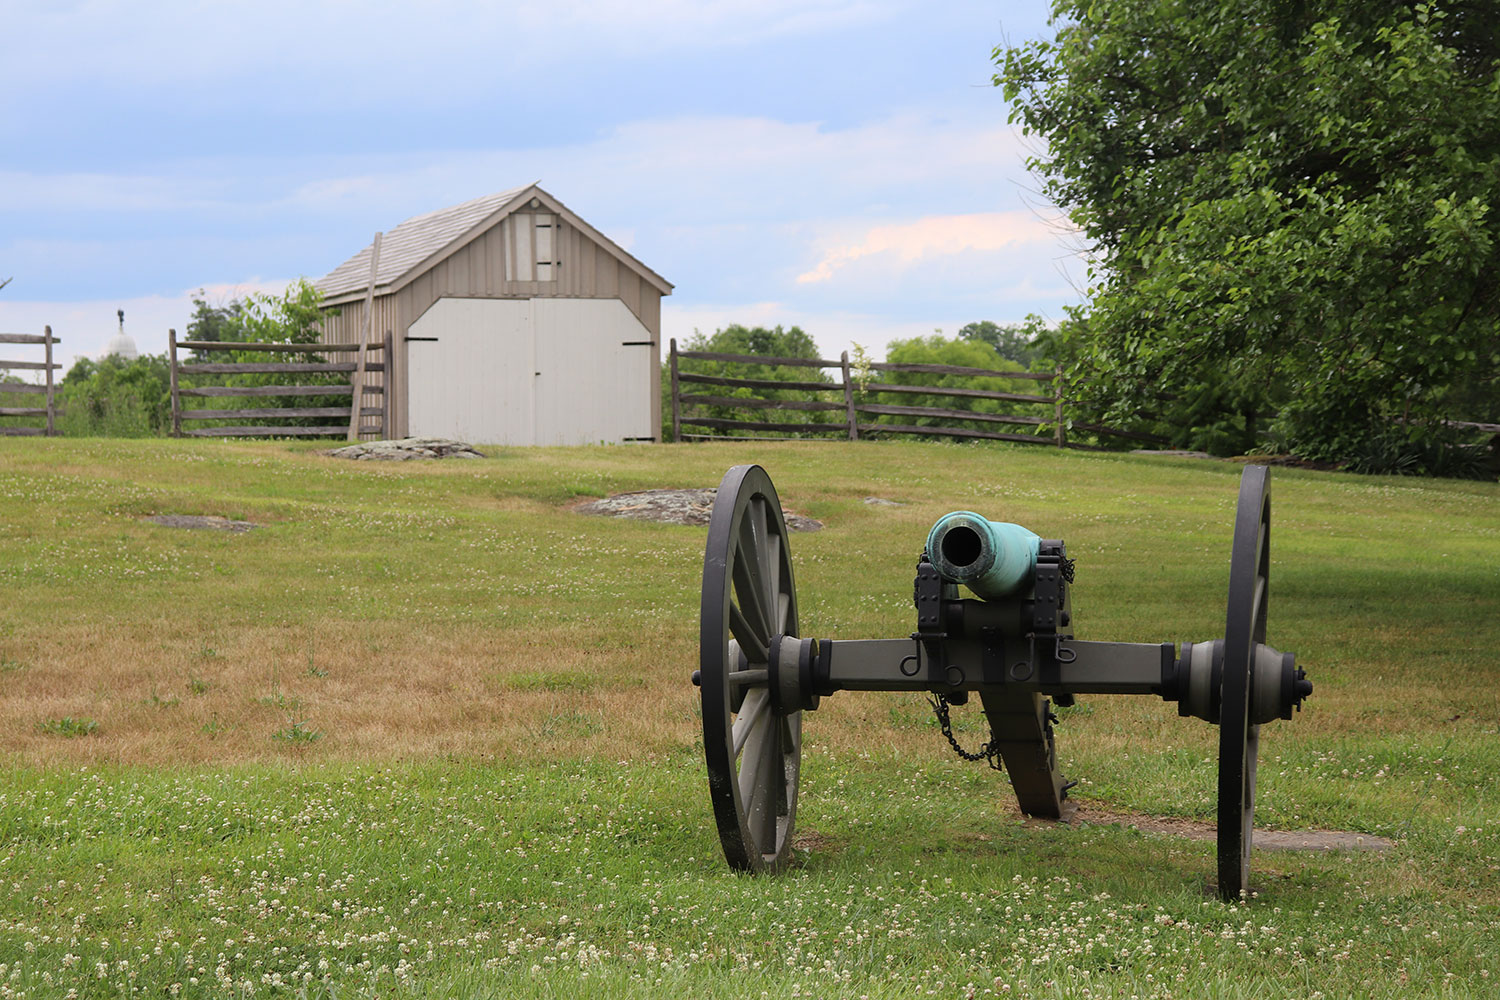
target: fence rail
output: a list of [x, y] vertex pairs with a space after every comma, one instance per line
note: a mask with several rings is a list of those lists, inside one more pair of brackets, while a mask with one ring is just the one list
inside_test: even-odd
[[[206, 437], [343, 437], [352, 441], [367, 433], [389, 438], [389, 407], [384, 385], [365, 384], [366, 373], [389, 374], [393, 359], [393, 337], [388, 331], [382, 341], [358, 344], [251, 343], [177, 340], [176, 330], [169, 330], [169, 367], [173, 436]], [[217, 362], [179, 360], [179, 349], [207, 354], [211, 352], [275, 352], [285, 354], [333, 354], [355, 352], [355, 360], [312, 362], [249, 361]], [[182, 385], [180, 376], [222, 375], [231, 376], [245, 374], [300, 376], [349, 374], [348, 384], [297, 384], [289, 378], [272, 385]], [[349, 405], [309, 406], [255, 406], [235, 408], [185, 408], [182, 399], [275, 399], [279, 397], [349, 397]], [[320, 419], [328, 421], [315, 425], [268, 423], [183, 428], [184, 422], [199, 421]], [[380, 352], [381, 361], [366, 360], [371, 352]], [[369, 405], [366, 396], [375, 397], [380, 405]], [[366, 423], [366, 418], [376, 418], [373, 426]]]
[[0, 360], [0, 370], [26, 370], [45, 372], [45, 380], [42, 384], [19, 383], [0, 383], [0, 394], [45, 395], [44, 406], [0, 406], [0, 417], [44, 418], [44, 426], [18, 425], [0, 425], [0, 436], [53, 436], [57, 435], [56, 420], [64, 412], [56, 406], [56, 387], [53, 372], [63, 366], [53, 361], [53, 346], [59, 342], [48, 324], [41, 335], [8, 333], [0, 333], [0, 344], [29, 345], [40, 345], [44, 347], [44, 360], [40, 362], [27, 360]]
[[[993, 378], [1051, 383], [1050, 395], [964, 387], [911, 385], [900, 382], [857, 380], [845, 351], [838, 359], [811, 359], [679, 350], [675, 339], [670, 343], [669, 364], [673, 440], [778, 440], [732, 433], [710, 434], [683, 431], [683, 427], [713, 431], [794, 433], [826, 440], [895, 435], [915, 435], [1037, 443], [1061, 447], [1090, 448], [1094, 446], [1068, 441], [1060, 372], [1016, 372], [940, 364], [883, 362], [861, 366], [860, 376], [871, 372]], [[680, 360], [719, 362], [838, 370], [840, 381], [784, 381], [715, 375], [680, 370]], [[870, 393], [880, 393], [1029, 404], [1047, 408], [1043, 415], [993, 413], [930, 405], [904, 405], [864, 400]], [[696, 411], [703, 407], [765, 411], [842, 412], [844, 419], [838, 422], [806, 423], [707, 415]], [[841, 398], [783, 399], [745, 398], [708, 392], [683, 392], [683, 385], [819, 393]], [[1009, 432], [990, 427], [955, 426], [951, 424], [880, 423], [860, 417], [908, 417], [972, 423], [1028, 426], [1047, 430], [1046, 434]], [[1157, 436], [1074, 422], [1071, 427], [1093, 433], [1163, 443]]]

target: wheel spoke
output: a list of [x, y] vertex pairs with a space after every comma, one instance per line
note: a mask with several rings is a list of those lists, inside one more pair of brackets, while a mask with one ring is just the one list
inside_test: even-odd
[[1265, 616], [1268, 584], [1268, 580], [1263, 576], [1258, 576], [1255, 582], [1254, 595], [1252, 606], [1255, 610], [1255, 621], [1252, 627], [1252, 641], [1258, 644], [1264, 644], [1265, 638]]
[[769, 658], [768, 644], [753, 627], [737, 605], [730, 604], [730, 631], [741, 647], [748, 661], [754, 663], [767, 663]]
[[747, 694], [744, 705], [734, 721], [732, 730], [733, 748], [733, 756], [737, 758], [756, 724], [769, 707], [769, 693], [765, 688], [753, 689]]
[[785, 769], [780, 750], [780, 724], [774, 717], [764, 717], [755, 730], [755, 738], [747, 745], [746, 764], [754, 757], [754, 765], [748, 789], [743, 770], [741, 783], [742, 797], [746, 801], [747, 824], [761, 854], [776, 854], [776, 830], [779, 800], [785, 793]]
[[781, 739], [782, 728], [778, 720], [769, 727], [773, 733], [766, 749], [767, 759], [767, 773], [765, 781], [768, 802], [763, 814], [763, 826], [759, 836], [763, 853], [776, 853], [778, 817], [786, 815], [786, 773], [783, 746]]
[[781, 537], [770, 533], [764, 541], [763, 562], [762, 566], [767, 589], [765, 593], [765, 607], [775, 612], [774, 629], [776, 633], [785, 633], [784, 624], [781, 619], [780, 608], [780, 597], [783, 591], [781, 572]]
[[771, 624], [764, 596], [766, 583], [762, 572], [750, 517], [748, 513], [740, 525], [736, 549], [733, 554], [733, 582], [737, 602], [751, 627], [756, 629], [762, 645], [767, 645], [772, 634]]
[[750, 523], [755, 544], [754, 551], [756, 575], [762, 589], [759, 596], [768, 612], [775, 607], [774, 596], [777, 584], [774, 576], [775, 568], [768, 558], [773, 536], [768, 526], [767, 514], [768, 502], [764, 496], [756, 496], [746, 512], [746, 521]]
[[[758, 795], [763, 806], [764, 796], [761, 790], [768, 778], [766, 743], [774, 738], [774, 715], [759, 709], [746, 728], [745, 737], [742, 742], [743, 749], [738, 776], [742, 804], [747, 816], [753, 811]], [[756, 828], [755, 821], [751, 818], [749, 825], [752, 831]], [[767, 696], [766, 705], [770, 704]]]
[[1251, 725], [1248, 730], [1248, 748], [1244, 792], [1244, 800], [1246, 808], [1246, 853], [1249, 851], [1256, 783], [1258, 755], [1259, 725]]
[[[784, 716], [780, 721], [780, 750], [783, 775], [787, 757], [795, 760], [800, 750], [797, 739], [797, 735], [793, 730], [792, 718]], [[786, 782], [784, 778], [778, 783], [777, 810], [777, 816], [786, 816], [789, 812], [789, 803], [787, 793]]]

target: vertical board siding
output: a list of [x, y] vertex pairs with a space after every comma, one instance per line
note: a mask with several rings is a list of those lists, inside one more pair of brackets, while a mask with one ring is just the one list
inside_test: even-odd
[[[321, 339], [324, 343], [356, 344], [364, 330], [364, 304], [362, 299], [338, 306], [339, 313], [324, 318]], [[375, 298], [373, 304], [373, 321], [369, 332], [370, 343], [381, 343], [387, 331], [392, 332], [398, 372], [402, 360], [400, 356], [401, 335], [398, 331], [396, 296], [387, 294]], [[385, 359], [382, 353], [367, 356], [367, 361], [379, 359], [386, 362], [386, 371], [367, 371], [364, 375], [364, 384], [389, 390], [390, 359]], [[394, 407], [393, 393], [386, 391], [383, 406]], [[376, 405], [375, 398], [360, 401]], [[395, 421], [395, 412], [392, 408], [391, 419]]]
[[641, 298], [641, 307], [637, 315], [644, 327], [652, 333], [651, 339], [660, 342], [661, 296], [655, 293], [654, 289], [643, 287]]
[[618, 276], [619, 266], [614, 257], [606, 253], [595, 253], [596, 265], [594, 269], [595, 279], [595, 295], [599, 297], [616, 297], [619, 293], [619, 285]]
[[[575, 231], [560, 216], [556, 218], [554, 238], [556, 242], [558, 266], [555, 270], [555, 279], [554, 283], [557, 294], [564, 296], [576, 295], [576, 269], [573, 263], [577, 260]], [[567, 264], [563, 265], [565, 259]]]
[[641, 312], [641, 281], [637, 274], [617, 265], [617, 269], [619, 276], [619, 291], [618, 296], [638, 318]]

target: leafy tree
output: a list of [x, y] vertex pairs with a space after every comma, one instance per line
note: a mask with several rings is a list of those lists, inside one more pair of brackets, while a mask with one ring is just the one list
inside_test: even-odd
[[320, 325], [325, 315], [321, 309], [321, 291], [304, 278], [291, 283], [280, 296], [253, 292], [241, 302], [232, 302], [219, 328], [224, 335], [222, 339], [232, 341], [270, 343], [283, 342], [307, 344], [317, 343], [321, 338]]
[[[232, 300], [224, 306], [211, 306], [202, 297], [194, 297], [193, 302], [194, 312], [187, 325], [185, 339], [192, 341], [221, 342], [235, 340], [240, 326], [243, 303], [238, 300]], [[194, 360], [204, 360], [217, 352], [194, 352]], [[200, 288], [199, 296], [204, 293]]]
[[[797, 326], [754, 327], [732, 324], [708, 336], [696, 331], [679, 350], [816, 360], [821, 356], [812, 338]], [[833, 385], [833, 380], [817, 368], [765, 363], [706, 361], [699, 359], [679, 359], [679, 372], [751, 380], [790, 382], [821, 382]], [[831, 410], [768, 409], [749, 405], [710, 404], [694, 406], [694, 413], [708, 418], [780, 423], [807, 423], [810, 431], [818, 430], [817, 425], [844, 424], [845, 414]], [[785, 390], [683, 383], [680, 389], [685, 394], [700, 394], [732, 399], [834, 402], [834, 393], [811, 395], [804, 389]], [[663, 370], [663, 441], [670, 437], [670, 376]], [[740, 436], [747, 432], [729, 428], [692, 428], [690, 432], [721, 436]], [[757, 436], [798, 436], [796, 432], [753, 432]], [[842, 393], [838, 393], [836, 402], [842, 404]]]
[[1196, 5], [1175, 0], [1055, 1], [1056, 38], [995, 51], [1000, 84], [1026, 131], [1045, 140], [1045, 150], [1030, 162], [1049, 194], [1093, 242], [1096, 267], [1072, 384], [1086, 401], [1117, 422], [1212, 389], [1223, 405], [1178, 411], [1197, 425], [1239, 421], [1237, 448], [1268, 431], [1244, 415], [1277, 413], [1270, 436], [1304, 457], [1376, 467], [1382, 454], [1429, 454], [1447, 436], [1443, 418], [1493, 419], [1500, 400], [1500, 217], [1500, 82], [1500, 42], [1490, 6], [1466, 0], [1412, 4], [1390, 0], [1224, 0]]
[[[188, 327], [190, 338], [223, 342], [311, 344], [321, 341], [321, 322], [326, 315], [321, 308], [321, 292], [307, 279], [297, 279], [279, 295], [254, 293], [221, 307], [212, 307], [196, 299], [194, 318]], [[248, 373], [208, 379], [214, 384], [253, 386], [288, 384], [323, 385], [348, 384], [349, 378], [341, 374], [258, 374]], [[316, 363], [328, 360], [322, 352], [272, 351], [203, 352], [203, 360], [270, 363]], [[233, 397], [233, 409], [342, 406], [344, 396], [280, 396], [276, 397]], [[327, 416], [269, 420], [269, 425], [328, 425]], [[202, 408], [223, 409], [223, 399], [212, 399]], [[234, 419], [231, 423], [255, 425], [256, 420]]]
[[65, 410], [58, 426], [65, 436], [139, 437], [162, 436], [169, 432], [171, 419], [169, 362], [165, 354], [155, 355], [145, 354], [128, 361], [114, 354], [97, 361], [85, 357], [77, 360], [59, 384], [59, 406]]
[[1045, 320], [1037, 314], [1028, 314], [1022, 323], [997, 324], [990, 321], [980, 321], [964, 325], [958, 332], [958, 338], [988, 344], [1001, 357], [1019, 364], [1029, 370], [1044, 358], [1045, 349], [1049, 344]]
[[[933, 364], [1001, 371], [1025, 371], [1020, 361], [1001, 356], [990, 343], [977, 337], [965, 337], [961, 329], [959, 338], [949, 339], [940, 334], [892, 341], [887, 348], [887, 362], [905, 364]], [[1044, 415], [1036, 403], [933, 394], [884, 392], [873, 390], [861, 394], [864, 401], [885, 405], [940, 408], [974, 413], [1001, 414], [1051, 418], [1050, 407]], [[1046, 392], [1035, 380], [919, 372], [884, 373], [881, 378], [904, 385], [973, 389], [1014, 394], [1038, 395]], [[940, 417], [903, 414], [883, 414], [873, 418], [876, 423], [940, 427], [958, 424], [983, 430], [1010, 433], [1030, 433], [1025, 427], [1001, 424], [990, 421], [964, 421], [962, 417]]]

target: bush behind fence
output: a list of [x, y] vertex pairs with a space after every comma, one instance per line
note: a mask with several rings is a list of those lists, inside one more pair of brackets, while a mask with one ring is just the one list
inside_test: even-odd
[[[670, 403], [673, 440], [754, 440], [781, 437], [857, 440], [901, 435], [1006, 441], [1095, 449], [1100, 435], [1161, 443], [1161, 437], [1068, 420], [1061, 372], [988, 369], [941, 364], [874, 362], [851, 364], [847, 351], [836, 360], [679, 350], [674, 338], [669, 351]], [[1069, 430], [1085, 432], [1089, 441], [1069, 440]], [[748, 377], [749, 373], [774, 374], [777, 378]]]

